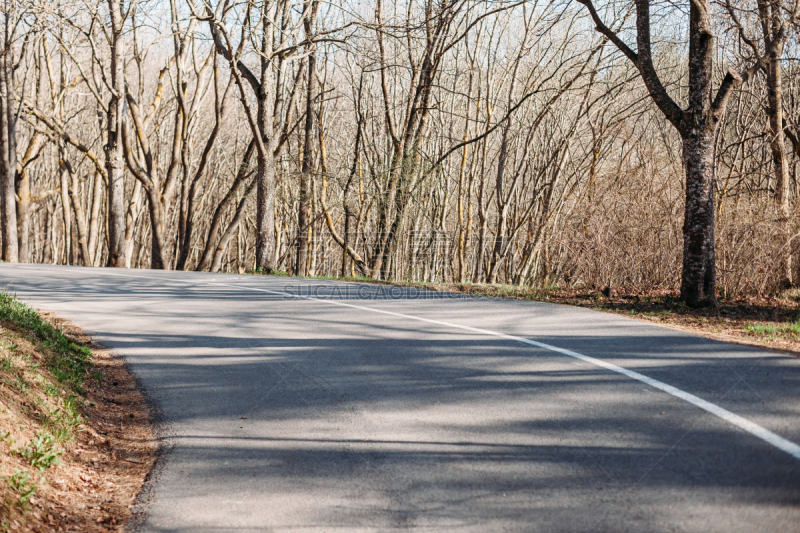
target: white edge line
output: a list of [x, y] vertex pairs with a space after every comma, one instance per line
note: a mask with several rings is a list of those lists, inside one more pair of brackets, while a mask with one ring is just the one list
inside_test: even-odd
[[[800, 445], [786, 439], [753, 422], [699, 397], [670, 385], [623, 367], [583, 354], [526, 338], [478, 328], [368, 307], [345, 303], [340, 301], [297, 295], [286, 292], [216, 282], [204, 283], [199, 283], [267, 293], [297, 299], [315, 301], [412, 320], [434, 324], [500, 338], [559, 353], [626, 376], [660, 390], [696, 406], [749, 433], [800, 460]], [[186, 284], [191, 282], [184, 280], [151, 276], [134, 276], [125, 274], [103, 273], [105, 275], [177, 282]]]
[[800, 446], [742, 417], [708, 401], [670, 385], [636, 372], [602, 360], [573, 351], [525, 338], [473, 327], [368, 307], [345, 303], [339, 301], [296, 295], [286, 292], [219, 283], [214, 282], [214, 285], [267, 293], [294, 298], [322, 302], [334, 305], [394, 316], [463, 330], [517, 342], [559, 353], [623, 375], [651, 386], [696, 406], [753, 435], [800, 460]]

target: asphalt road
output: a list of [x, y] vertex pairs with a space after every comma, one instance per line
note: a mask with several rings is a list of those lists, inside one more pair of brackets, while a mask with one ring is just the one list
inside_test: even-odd
[[560, 532], [649, 531], [800, 532], [800, 359], [710, 340], [604, 313], [550, 304], [465, 297], [372, 285], [270, 277], [1, 264], [0, 283], [25, 301], [72, 321], [127, 359], [162, 414], [168, 450], [154, 485], [141, 531], [385, 531], [405, 529], [464, 532], [527, 531]]

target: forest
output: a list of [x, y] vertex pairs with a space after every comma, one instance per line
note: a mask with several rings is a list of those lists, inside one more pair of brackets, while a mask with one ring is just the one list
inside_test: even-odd
[[0, 217], [3, 261], [98, 266], [364, 278], [410, 281], [679, 291], [684, 302], [699, 306], [746, 294], [775, 294], [800, 284], [800, 232], [798, 174], [800, 150], [799, 0], [337, 0], [5, 0], [0, 15]]

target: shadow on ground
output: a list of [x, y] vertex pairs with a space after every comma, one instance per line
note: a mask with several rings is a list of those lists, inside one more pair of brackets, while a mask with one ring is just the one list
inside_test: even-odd
[[[800, 524], [800, 461], [684, 402], [615, 373], [554, 353], [509, 341], [282, 295], [208, 284], [184, 285], [98, 276], [80, 281], [68, 278], [32, 280], [16, 284], [26, 296], [65, 306], [78, 299], [97, 304], [91, 332], [104, 343], [126, 355], [175, 430], [170, 497], [187, 505], [233, 494], [226, 504], [235, 510], [237, 493], [259, 489], [278, 503], [288, 494], [322, 493], [325, 504], [309, 508], [303, 527], [430, 527], [435, 530], [504, 529], [560, 531], [767, 530]], [[489, 329], [501, 322], [514, 334], [524, 334], [526, 324], [513, 325], [521, 309], [551, 325], [536, 340], [615, 362], [709, 400], [798, 442], [800, 435], [800, 363], [790, 358], [607, 317], [599, 334], [577, 335], [569, 321], [582, 311], [551, 305], [426, 295], [426, 291], [355, 284], [333, 291], [328, 284], [268, 282], [246, 279], [233, 284], [382, 308], [444, 320], [470, 305], [486, 314]], [[101, 318], [115, 306], [126, 308], [127, 325]], [[157, 513], [147, 526], [154, 531], [185, 530], [188, 526], [156, 525]]]

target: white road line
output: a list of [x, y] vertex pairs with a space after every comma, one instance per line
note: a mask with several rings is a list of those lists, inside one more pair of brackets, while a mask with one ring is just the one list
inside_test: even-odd
[[757, 437], [800, 460], [800, 446], [732, 412], [687, 392], [639, 373], [599, 359], [569, 350], [525, 338], [468, 326], [351, 304], [338, 301], [312, 297], [294, 295], [286, 292], [218, 283], [213, 283], [213, 285], [263, 292], [271, 294], [321, 302], [339, 306], [388, 315], [454, 328], [522, 343], [566, 355], [626, 376], [651, 386], [694, 405]]
[[[463, 325], [347, 303], [340, 301], [297, 295], [287, 292], [214, 282], [210, 283], [198, 283], [266, 293], [286, 297], [314, 301], [407, 319], [463, 330], [504, 339], [559, 353], [626, 376], [660, 390], [696, 406], [749, 433], [800, 460], [800, 446], [742, 417], [708, 401], [670, 385], [617, 365], [573, 351], [525, 338]], [[103, 272], [104, 275], [165, 281], [170, 281], [187, 284], [199, 284], [192, 281], [151, 276], [136, 276]]]

